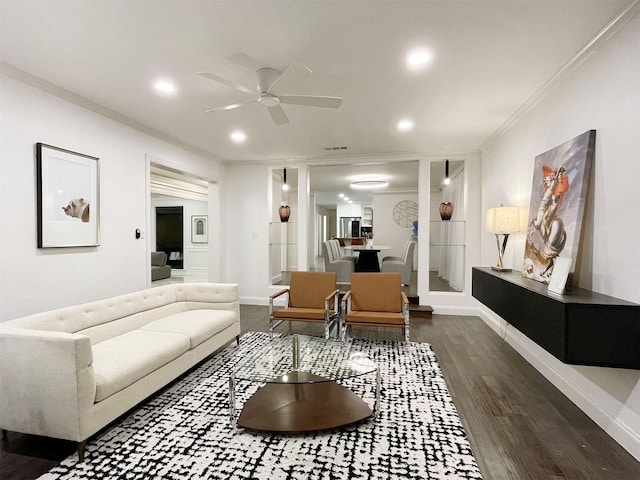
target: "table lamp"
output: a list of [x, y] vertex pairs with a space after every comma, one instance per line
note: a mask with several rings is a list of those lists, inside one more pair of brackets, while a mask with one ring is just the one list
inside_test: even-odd
[[[496, 208], [491, 208], [487, 210], [486, 219], [486, 232], [495, 233], [499, 257], [498, 258], [497, 265], [490, 267], [494, 270], [502, 272], [511, 271], [511, 268], [503, 268], [503, 257], [509, 235], [520, 230], [519, 211], [519, 207], [507, 207], [501, 206]], [[500, 243], [500, 235], [504, 235], [502, 246]]]

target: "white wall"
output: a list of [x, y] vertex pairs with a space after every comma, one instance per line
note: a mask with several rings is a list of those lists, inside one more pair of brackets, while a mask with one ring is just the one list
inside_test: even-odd
[[226, 248], [226, 277], [230, 282], [239, 283], [240, 296], [243, 303], [265, 304], [267, 297], [276, 289], [270, 288], [269, 247], [269, 221], [273, 218], [270, 208], [268, 186], [270, 182], [270, 169], [264, 165], [226, 165], [226, 180], [223, 194], [226, 213], [226, 227], [224, 232]]
[[[149, 263], [150, 238], [135, 240], [135, 228], [148, 230], [148, 157], [152, 156], [167, 160], [173, 168], [184, 167], [184, 171], [197, 172], [204, 178], [216, 180], [221, 170], [219, 164], [133, 129], [2, 73], [0, 80], [0, 322], [27, 314], [98, 299], [146, 288], [150, 267]], [[37, 141], [98, 157], [100, 181], [100, 246], [93, 248], [37, 249], [36, 244], [36, 178], [35, 145]]]
[[[636, 17], [622, 30], [595, 49], [591, 56], [568, 75], [540, 102], [507, 131], [483, 149], [483, 210], [501, 204], [525, 207], [529, 206], [534, 157], [590, 129], [596, 129], [596, 151], [586, 209], [583, 240], [579, 260], [578, 286], [634, 302], [640, 303], [640, 255], [638, 245], [640, 234], [640, 96], [640, 18]], [[640, 460], [640, 371], [619, 369], [574, 366], [563, 364], [490, 312], [486, 312], [485, 318], [495, 328], [507, 332], [507, 340], [595, 421]], [[507, 252], [507, 264], [521, 268], [524, 249], [523, 233], [513, 238]], [[483, 236], [482, 257], [486, 265], [494, 263], [497, 254], [494, 238]]]

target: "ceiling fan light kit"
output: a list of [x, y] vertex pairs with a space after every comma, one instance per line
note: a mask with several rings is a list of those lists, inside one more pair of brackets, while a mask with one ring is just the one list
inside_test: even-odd
[[277, 126], [289, 122], [289, 118], [280, 104], [288, 104], [301, 106], [338, 109], [342, 103], [342, 97], [317, 96], [305, 95], [278, 95], [272, 91], [274, 87], [293, 68], [298, 67], [312, 73], [309, 68], [301, 64], [293, 63], [282, 72], [272, 68], [261, 68], [256, 71], [257, 83], [257, 90], [251, 89], [209, 72], [201, 72], [199, 75], [227, 86], [252, 95], [258, 94], [257, 98], [246, 101], [206, 110], [207, 113], [230, 110], [257, 103], [267, 108], [272, 119]]
[[273, 95], [266, 93], [262, 94], [258, 100], [258, 103], [269, 108], [274, 107], [280, 105], [280, 99], [277, 97]]

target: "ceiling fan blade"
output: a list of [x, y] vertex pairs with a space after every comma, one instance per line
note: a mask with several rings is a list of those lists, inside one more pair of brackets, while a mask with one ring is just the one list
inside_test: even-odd
[[283, 95], [278, 97], [281, 103], [285, 104], [289, 104], [307, 106], [326, 108], [332, 108], [336, 109], [340, 107], [342, 103], [342, 97], [313, 96], [295, 95]]
[[271, 93], [272, 90], [279, 81], [293, 68], [299, 67], [305, 70], [309, 73], [312, 73], [311, 69], [306, 66], [302, 64], [297, 63], [293, 63], [288, 66], [273, 82], [266, 91], [266, 93]]
[[235, 53], [229, 55], [225, 57], [225, 59], [238, 65], [246, 68], [254, 72], [260, 68], [265, 67], [261, 63], [249, 56], [243, 53]]
[[276, 125], [279, 125], [290, 122], [289, 121], [288, 117], [280, 105], [273, 107], [269, 107], [268, 110], [272, 118]]
[[255, 91], [257, 90], [253, 90], [243, 85], [235, 83], [229, 80], [214, 74], [207, 72], [199, 72], [198, 75], [199, 75], [222, 84], [232, 88], [236, 89], [245, 93], [253, 95], [259, 92]]
[[209, 113], [219, 111], [223, 111], [230, 110], [242, 107], [253, 103], [257, 103], [257, 100], [251, 100], [247, 101], [238, 103], [215, 108], [206, 110], [205, 113]]

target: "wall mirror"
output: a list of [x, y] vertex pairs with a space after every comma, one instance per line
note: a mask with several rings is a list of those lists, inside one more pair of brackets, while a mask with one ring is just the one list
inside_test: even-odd
[[465, 166], [463, 160], [439, 160], [430, 162], [430, 207], [429, 244], [430, 251], [429, 270], [429, 292], [462, 292], [464, 287], [465, 233], [466, 197]]
[[271, 169], [271, 201], [269, 227], [269, 272], [271, 285], [289, 285], [290, 272], [298, 270], [298, 220], [299, 216], [298, 203], [298, 169], [293, 167]]

